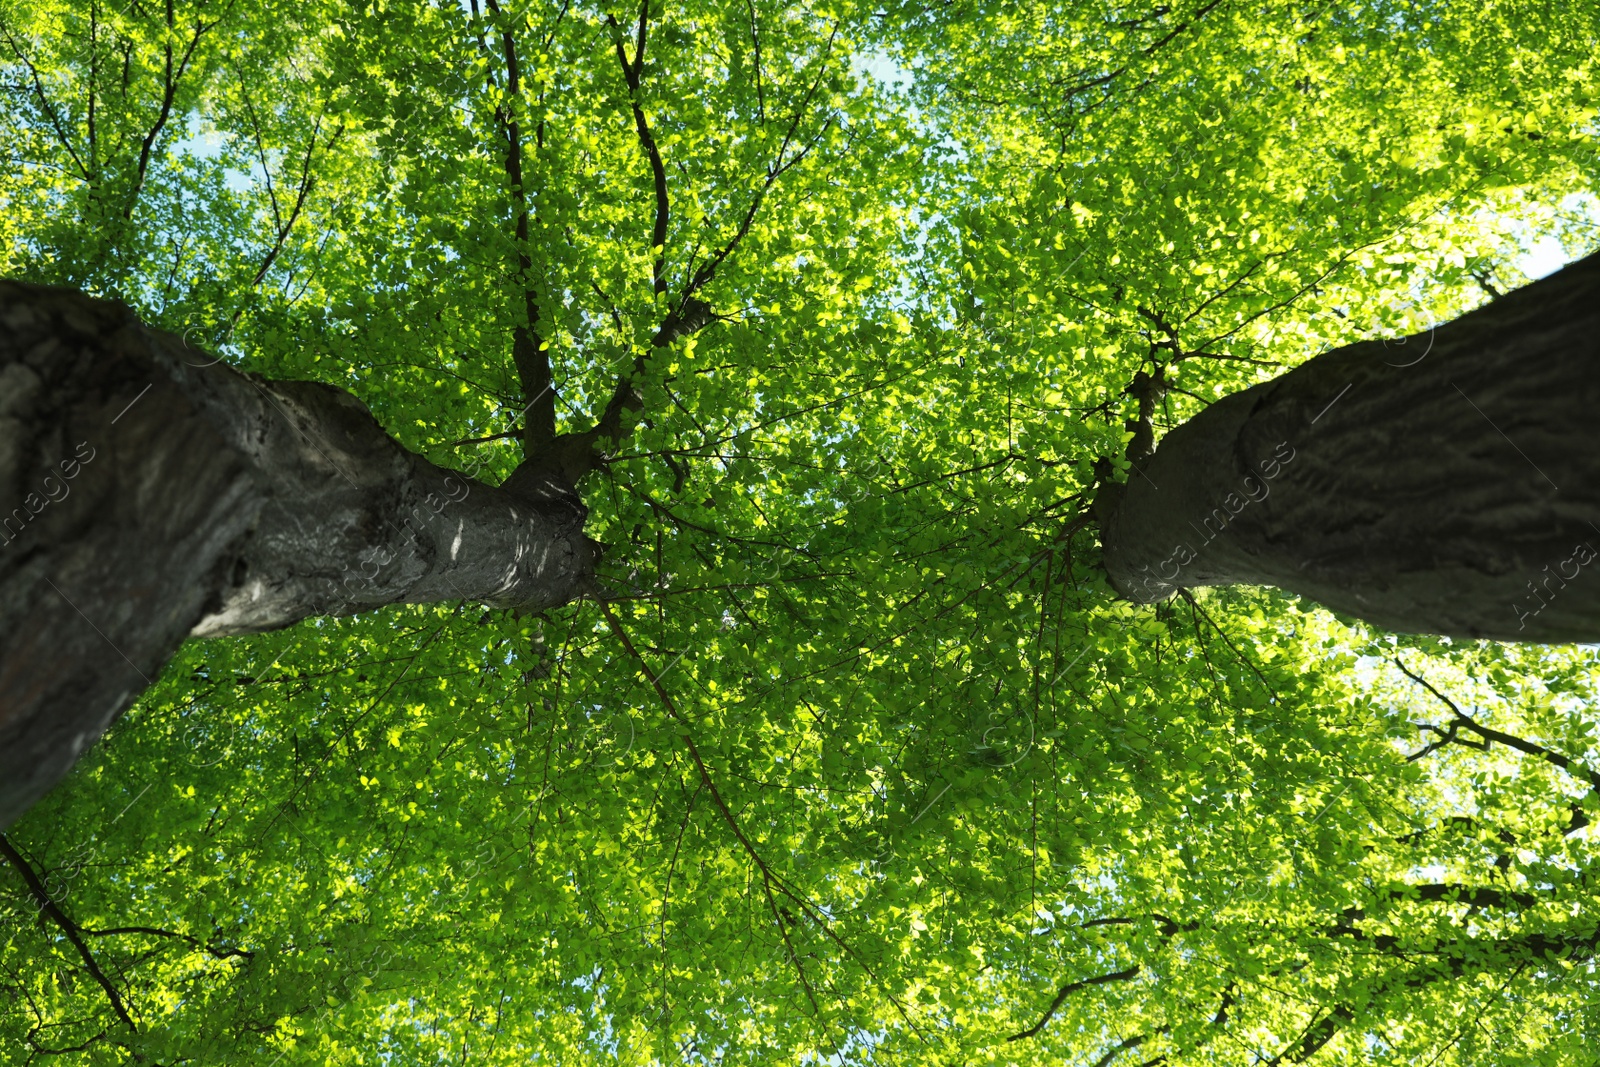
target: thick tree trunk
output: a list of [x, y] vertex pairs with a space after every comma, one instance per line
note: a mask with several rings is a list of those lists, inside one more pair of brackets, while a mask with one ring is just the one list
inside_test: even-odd
[[1105, 564], [1115, 589], [1137, 601], [1157, 601], [1184, 587], [1241, 583], [1277, 586], [1393, 631], [1537, 642], [1600, 640], [1600, 256], [1593, 256], [1430, 332], [1396, 341], [1364, 342], [1324, 354], [1273, 380], [1220, 400], [1172, 432], [1101, 509]]
[[250, 633], [283, 627], [312, 615], [346, 615], [390, 604], [463, 600], [539, 609], [564, 603], [590, 589], [595, 547], [582, 533], [584, 511], [570, 491], [527, 467], [498, 489], [435, 466], [389, 439], [358, 399], [333, 387], [309, 382], [271, 382], [238, 372], [172, 335], [144, 328], [125, 307], [64, 291], [0, 281], [0, 829], [40, 796], [147, 686], [186, 637]]

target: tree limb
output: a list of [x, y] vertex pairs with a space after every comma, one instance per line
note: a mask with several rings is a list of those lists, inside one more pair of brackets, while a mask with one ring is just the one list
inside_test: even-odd
[[131, 220], [137, 199], [145, 182], [154, 146], [170, 118], [177, 90], [203, 34], [220, 23], [220, 17], [208, 24], [197, 18], [194, 31], [175, 69], [173, 65], [172, 33], [176, 29], [174, 0], [167, 0], [165, 20], [168, 31], [164, 45], [163, 93], [161, 106], [156, 119], [142, 140], [133, 183], [128, 193], [123, 212], [124, 221]]
[[0, 832], [0, 852], [21, 877], [42, 912], [53, 920], [77, 951], [87, 970], [104, 991], [116, 1015], [133, 1033], [138, 1031], [115, 987], [100, 967], [80, 935], [80, 927], [64, 913], [52, 899], [43, 883], [31, 866], [12, 844], [6, 835]]
[[215, 945], [206, 943], [192, 936], [159, 928], [140, 926], [127, 926], [96, 930], [79, 927], [80, 932], [85, 936], [98, 937], [128, 935], [132, 934], [163, 937], [183, 941], [197, 950], [205, 952], [217, 959], [240, 958], [251, 959], [256, 954], [252, 951], [236, 948], [220, 948]]
[[18, 59], [28, 70], [33, 83], [34, 91], [40, 101], [42, 108], [57, 136], [58, 140], [67, 151], [86, 181], [93, 181], [92, 171], [86, 167], [73, 146], [57, 113], [45, 91], [39, 72], [17, 43], [4, 23], [0, 21], [0, 31]]
[[[495, 114], [506, 142], [503, 164], [514, 208], [517, 278], [522, 294], [521, 319], [513, 329], [513, 359], [517, 372], [525, 405], [525, 454], [531, 458], [555, 439], [555, 396], [547, 342], [538, 332], [540, 317], [536, 292], [532, 285], [532, 259], [529, 250], [529, 209], [524, 180], [521, 126], [516, 110], [516, 100], [522, 95], [519, 59], [510, 22], [505, 20], [498, 0], [485, 0], [490, 13], [503, 22], [501, 29], [502, 50], [507, 72], [507, 103], [496, 105]], [[476, 14], [476, 0], [471, 3]]]
[[[1142, 969], [1138, 964], [1126, 969], [1072, 982], [1060, 987], [1054, 998], [1041, 1017], [1033, 1026], [1009, 1037], [1007, 1041], [1016, 1041], [1034, 1037], [1045, 1027], [1068, 996], [1081, 989], [1097, 985], [1131, 980], [1139, 975]], [[1127, 1045], [1123, 1047], [1134, 1047], [1134, 1045]]]
[[639, 142], [647, 157], [652, 173], [655, 203], [651, 242], [653, 259], [652, 278], [653, 291], [658, 295], [665, 294], [667, 287], [665, 250], [670, 212], [668, 189], [663, 159], [639, 100], [649, 17], [649, 0], [641, 0], [635, 45], [635, 53], [631, 63], [627, 55], [619, 26], [614, 18], [607, 16], [607, 24], [612, 29], [616, 54], [629, 90], [630, 104]]
[[[1529, 755], [1535, 756], [1577, 778], [1587, 783], [1591, 791], [1600, 793], [1600, 773], [1584, 764], [1558, 752], [1516, 736], [1480, 724], [1461, 710], [1455, 703], [1423, 678], [1405, 667], [1397, 655], [1390, 658], [1407, 677], [1422, 686], [1449, 707], [1454, 717], [1446, 729], [1426, 726], [1443, 738], [1409, 759], [1413, 760], [1445, 744], [1453, 742], [1470, 746], [1487, 748], [1489, 742], [1497, 742]], [[1469, 730], [1483, 740], [1481, 746], [1458, 738], [1455, 732], [1461, 728]]]
[[[840, 937], [826, 917], [806, 896], [788, 884], [784, 878], [774, 871], [749, 839], [720, 792], [692, 736], [687, 730], [679, 735], [696, 767], [701, 781], [723, 820], [763, 877], [765, 893], [774, 888], [798, 907], [825, 936], [855, 961], [882, 991], [909, 1025], [920, 1030], [898, 997], [890, 993], [875, 971], [850, 944]], [[686, 728], [689, 724], [663, 686], [658, 675], [642, 657], [606, 601], [597, 600], [610, 628], [640, 668], [670, 716]], [[788, 939], [781, 916], [774, 918], [788, 945]]]

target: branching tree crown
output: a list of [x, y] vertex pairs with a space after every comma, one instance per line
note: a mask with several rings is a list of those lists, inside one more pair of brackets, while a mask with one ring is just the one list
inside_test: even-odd
[[[0, 0], [0, 275], [124, 302], [146, 323], [256, 382], [318, 382], [350, 392], [403, 448], [474, 485], [571, 507], [599, 553], [576, 599], [535, 612], [463, 599], [358, 610], [407, 560], [378, 550], [326, 578], [324, 608], [290, 628], [188, 641], [168, 664], [65, 782], [0, 836], [0, 1045], [7, 1062], [101, 1064], [739, 1063], [1590, 1064], [1600, 1035], [1596, 665], [1591, 649], [1390, 636], [1268, 588], [1186, 592], [1151, 606], [1119, 598], [1101, 569], [1093, 506], [1173, 425], [1322, 351], [1367, 338], [1424, 345], [1430, 328], [1529, 281], [1517, 264], [1542, 239], [1580, 255], [1593, 243], [1599, 14], [1581, 1], [1123, 4], [672, 2]], [[0, 459], [0, 473], [40, 522], [95, 470], [95, 439]], [[0, 377], [0, 431], [18, 393]]]

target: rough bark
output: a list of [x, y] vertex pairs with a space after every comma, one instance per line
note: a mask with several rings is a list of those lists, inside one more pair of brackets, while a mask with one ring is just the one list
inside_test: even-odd
[[1600, 256], [1594, 256], [1426, 333], [1396, 341], [1365, 341], [1318, 356], [1278, 378], [1222, 399], [1170, 433], [1101, 509], [1105, 565], [1115, 589], [1134, 600], [1152, 602], [1185, 587], [1230, 584], [1273, 585], [1396, 632], [1543, 642], [1600, 640]]
[[439, 467], [397, 445], [353, 395], [319, 383], [270, 381], [239, 372], [172, 335], [144, 327], [126, 307], [66, 291], [0, 281], [0, 829], [40, 796], [147, 686], [185, 638], [270, 631], [313, 615], [346, 615], [390, 604], [466, 600], [535, 610], [564, 603], [590, 589], [595, 550], [582, 532], [585, 510], [561, 479], [528, 467], [497, 488]]

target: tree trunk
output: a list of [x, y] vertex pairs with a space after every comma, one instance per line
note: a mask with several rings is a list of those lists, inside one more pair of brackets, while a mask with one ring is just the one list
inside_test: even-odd
[[346, 615], [390, 604], [466, 600], [535, 610], [565, 603], [591, 588], [595, 548], [582, 532], [585, 512], [570, 488], [526, 466], [498, 489], [434, 465], [393, 442], [354, 396], [317, 382], [270, 382], [235, 370], [171, 335], [143, 327], [126, 307], [61, 290], [0, 281], [0, 829], [38, 798], [150, 683], [184, 639], [279, 629], [311, 615]]
[[1166, 436], [1148, 461], [1136, 463], [1125, 487], [1101, 507], [1104, 562], [1114, 588], [1132, 600], [1154, 602], [1184, 587], [1230, 584], [1273, 585], [1392, 631], [1534, 642], [1600, 641], [1600, 256], [1593, 256], [1438, 328], [1403, 340], [1361, 342], [1317, 357], [1278, 378], [1224, 398]]

